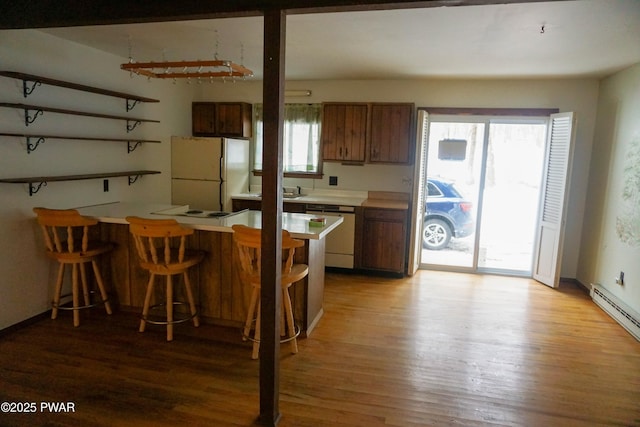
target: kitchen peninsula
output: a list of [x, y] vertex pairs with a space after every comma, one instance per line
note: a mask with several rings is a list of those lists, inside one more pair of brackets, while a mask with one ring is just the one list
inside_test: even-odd
[[[196, 230], [187, 243], [189, 248], [206, 251], [205, 260], [196, 268], [191, 278], [202, 320], [225, 326], [240, 327], [245, 319], [251, 292], [250, 288], [241, 282], [236, 264], [237, 255], [234, 250], [232, 225], [241, 224], [256, 228], [261, 228], [262, 212], [246, 210], [221, 217], [205, 217], [187, 215], [188, 207], [163, 204], [143, 204], [122, 202], [77, 208], [82, 215], [94, 217], [100, 221], [100, 238], [117, 243], [116, 249], [104, 262], [103, 275], [121, 309], [137, 311], [142, 308], [148, 275], [139, 265], [134, 243], [125, 220], [126, 216], [137, 216], [145, 218], [174, 218], [181, 224]], [[325, 226], [309, 226], [309, 220], [315, 215], [290, 213], [282, 213], [282, 228], [288, 230], [292, 236], [305, 241], [305, 245], [296, 251], [295, 261], [309, 265], [309, 275], [289, 289], [294, 307], [294, 315], [303, 335], [309, 335], [323, 314], [325, 237], [342, 222], [342, 217], [327, 217]]]

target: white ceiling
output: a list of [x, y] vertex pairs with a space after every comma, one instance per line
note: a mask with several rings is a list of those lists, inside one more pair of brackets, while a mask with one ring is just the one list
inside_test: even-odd
[[[640, 61], [640, 0], [580, 0], [493, 5], [296, 15], [287, 16], [286, 80], [331, 79], [372, 79], [554, 77], [570, 76], [603, 77]], [[262, 79], [262, 17], [244, 17], [210, 20], [48, 29], [47, 33], [118, 55], [125, 63], [130, 54], [136, 62], [213, 59], [214, 55], [243, 64], [254, 71], [256, 79]]]

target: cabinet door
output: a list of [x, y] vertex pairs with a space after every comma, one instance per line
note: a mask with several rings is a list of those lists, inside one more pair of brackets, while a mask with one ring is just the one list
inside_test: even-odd
[[347, 105], [345, 112], [345, 126], [344, 149], [344, 154], [343, 159], [349, 161], [364, 162], [365, 156], [367, 133], [367, 117], [368, 109], [367, 105]]
[[366, 269], [381, 270], [399, 273], [404, 273], [406, 237], [406, 211], [402, 210], [374, 209], [364, 209], [364, 215], [361, 254], [362, 267]]
[[413, 122], [414, 104], [373, 104], [371, 107], [371, 135], [369, 161], [373, 163], [388, 163], [411, 164], [414, 151], [413, 147], [414, 135]]
[[325, 104], [323, 107], [323, 113], [321, 126], [321, 130], [323, 149], [323, 159], [327, 161], [336, 160], [342, 160], [341, 153], [341, 149], [344, 143], [343, 139], [344, 131], [344, 117], [345, 105]]
[[336, 103], [336, 104], [323, 104], [322, 134], [323, 154], [323, 160], [330, 161], [343, 161], [364, 162], [367, 133], [367, 120], [368, 108], [367, 104], [346, 104]]
[[251, 105], [244, 103], [216, 103], [216, 119], [215, 123], [216, 131], [219, 136], [240, 137], [246, 138], [251, 137], [252, 132], [251, 125]]
[[193, 136], [214, 136], [216, 131], [215, 127], [216, 117], [216, 103], [192, 103], [192, 132]]

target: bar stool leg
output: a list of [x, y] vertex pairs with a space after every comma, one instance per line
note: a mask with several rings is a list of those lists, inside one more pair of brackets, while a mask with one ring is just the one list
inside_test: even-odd
[[280, 322], [279, 327], [281, 340], [287, 336], [286, 319], [286, 308], [284, 298], [284, 289], [283, 289], [281, 306], [280, 315]]
[[74, 327], [79, 326], [80, 320], [79, 316], [80, 316], [79, 310], [77, 309], [79, 306], [79, 294], [78, 271], [78, 264], [72, 264], [72, 288], [73, 310], [73, 321]]
[[258, 300], [257, 309], [257, 314], [255, 330], [253, 348], [252, 355], [252, 359], [258, 359], [259, 354], [260, 342], [260, 335], [261, 324], [260, 320], [261, 316], [261, 304]]
[[259, 289], [255, 286], [253, 286], [253, 289], [248, 310], [246, 321], [244, 326], [242, 340], [246, 341], [249, 336], [252, 322], [253, 322], [254, 316], [256, 309], [256, 304], [258, 300], [259, 294]]
[[171, 275], [166, 275], [166, 301], [167, 323], [167, 341], [173, 341], [173, 322], [174, 318], [173, 313], [173, 284]]
[[[287, 335], [288, 338], [295, 337], [296, 332], [295, 327], [294, 318], [292, 310], [292, 305], [288, 290], [288, 287], [283, 289], [283, 308], [286, 318], [286, 322], [282, 324], [282, 328], [287, 330], [288, 334]], [[297, 338], [292, 338], [290, 342], [291, 352], [292, 354], [296, 354], [298, 351], [297, 342]]]
[[105, 311], [106, 309], [107, 314], [112, 315], [112, 309], [109, 301], [108, 300], [108, 296], [105, 289], [101, 274], [97, 264], [96, 260], [92, 260], [92, 265], [97, 284], [103, 301], [104, 301]]
[[151, 297], [153, 290], [155, 278], [155, 274], [151, 273], [148, 284], [144, 302], [142, 316], [139, 329], [139, 332], [144, 332], [146, 324], [145, 320], [148, 315], [150, 307], [150, 303]]
[[79, 266], [80, 270], [80, 274], [83, 292], [83, 296], [84, 304], [85, 306], [89, 306], [91, 304], [90, 297], [86, 273], [85, 264], [80, 262]]
[[58, 312], [58, 307], [60, 303], [61, 292], [64, 275], [65, 264], [59, 263], [58, 275], [54, 292], [52, 308], [52, 313], [51, 318], [56, 320]]
[[197, 316], [197, 312], [195, 303], [191, 287], [191, 284], [186, 270], [183, 274], [185, 285], [188, 300], [190, 308], [191, 315], [193, 316], [193, 323], [195, 327], [199, 327], [199, 317]]

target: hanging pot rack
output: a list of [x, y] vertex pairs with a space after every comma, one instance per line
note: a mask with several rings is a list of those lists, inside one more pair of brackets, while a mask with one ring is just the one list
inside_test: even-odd
[[185, 61], [143, 62], [130, 62], [121, 65], [121, 69], [140, 75], [152, 78], [174, 79], [179, 78], [221, 78], [252, 77], [254, 72], [243, 66], [227, 60], [198, 60], [196, 61]]

